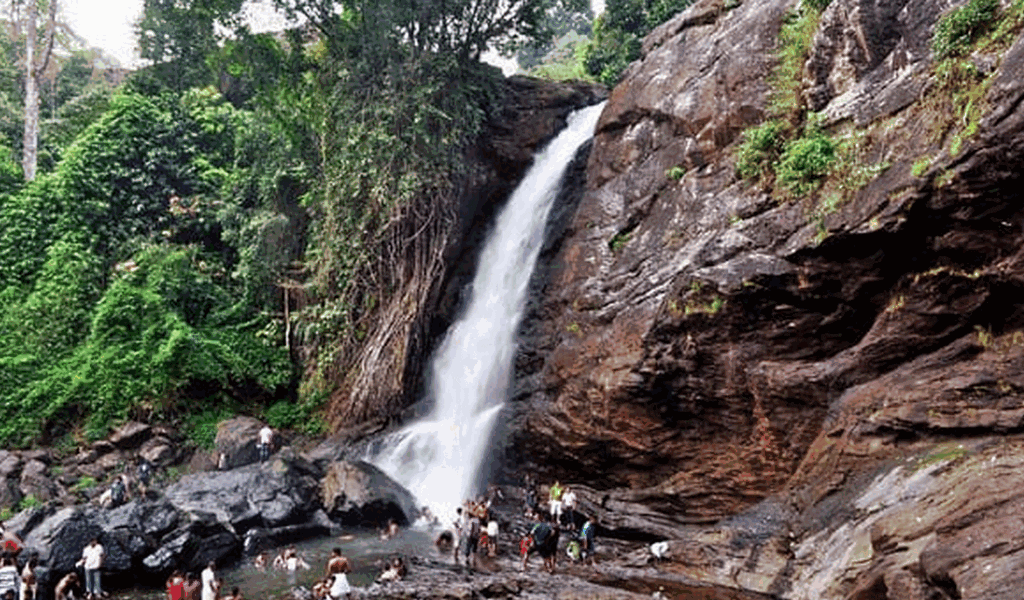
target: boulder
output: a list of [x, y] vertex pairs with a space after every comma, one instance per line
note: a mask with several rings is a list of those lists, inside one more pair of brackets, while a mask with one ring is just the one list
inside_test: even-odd
[[146, 571], [156, 574], [165, 574], [173, 569], [178, 568], [188, 571], [201, 571], [209, 561], [221, 564], [238, 557], [242, 547], [241, 538], [214, 514], [200, 512], [196, 512], [188, 515], [185, 523], [162, 538], [159, 546], [151, 553], [142, 558], [141, 563]]
[[139, 456], [145, 459], [156, 467], [165, 466], [171, 464], [176, 461], [179, 455], [178, 449], [175, 445], [169, 438], [162, 436], [154, 436], [143, 443], [139, 450]]
[[152, 427], [147, 424], [136, 422], [129, 422], [120, 427], [109, 436], [108, 441], [116, 447], [122, 450], [130, 450], [140, 447], [151, 435], [152, 431]]
[[218, 467], [222, 469], [232, 469], [257, 462], [259, 458], [257, 447], [258, 433], [264, 424], [255, 418], [244, 416], [240, 416], [223, 421], [218, 424], [215, 440], [215, 447], [218, 458]]
[[45, 564], [54, 572], [65, 573], [74, 569], [76, 563], [81, 557], [82, 549], [94, 538], [98, 538], [101, 544], [106, 545], [103, 526], [106, 517], [101, 509], [90, 507], [67, 507], [49, 517], [31, 531], [24, 539], [25, 550], [37, 553], [41, 563]]
[[48, 466], [44, 462], [37, 460], [31, 460], [26, 463], [22, 469], [20, 479], [19, 490], [23, 496], [32, 496], [43, 503], [55, 499], [59, 493], [59, 489], [55, 482], [50, 478]]
[[418, 511], [412, 494], [378, 468], [364, 461], [348, 462], [343, 461], [330, 464], [321, 483], [323, 505], [331, 518], [347, 525], [377, 527], [394, 518], [400, 525], [414, 521]]
[[317, 471], [307, 462], [289, 449], [284, 449], [267, 463], [250, 465], [226, 471], [203, 472], [186, 476], [165, 490], [166, 499], [179, 510], [189, 513], [202, 512], [212, 515], [231, 530], [241, 534], [254, 527], [270, 528], [306, 522], [319, 509], [318, 496]]

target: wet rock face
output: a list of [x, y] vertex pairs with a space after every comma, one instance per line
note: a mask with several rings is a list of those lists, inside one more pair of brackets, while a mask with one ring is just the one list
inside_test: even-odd
[[[1007, 50], [982, 57], [990, 75], [986, 109], [975, 135], [955, 144], [956, 123], [942, 130], [930, 45], [932, 29], [949, 3], [929, 0], [834, 0], [822, 16], [803, 74], [803, 100], [835, 135], [852, 130], [860, 136], [859, 165], [874, 172], [842, 202], [827, 208], [818, 197], [786, 201], [734, 175], [734, 152], [742, 129], [764, 121], [779, 24], [794, 2], [762, 0], [728, 8], [713, 1], [699, 2], [655, 31], [645, 42], [645, 55], [611, 94], [586, 169], [586, 190], [546, 266], [523, 331], [506, 464], [593, 486], [602, 509], [619, 508], [622, 527], [666, 534], [690, 524], [717, 521], [781, 493], [800, 512], [814, 509], [831, 488], [878, 468], [906, 443], [933, 444], [962, 436], [1015, 435], [1022, 431], [1019, 383], [1013, 371], [1024, 321], [1016, 300], [1024, 288], [1024, 213], [1018, 199], [1024, 146], [1024, 41], [1019, 34]], [[881, 569], [881, 579], [861, 583], [912, 591], [917, 584], [899, 570]], [[972, 586], [966, 573], [935, 559], [937, 577]], [[784, 551], [763, 552], [776, 566], [790, 564]], [[790, 540], [782, 530], [766, 535], [784, 548]], [[859, 439], [838, 448], [831, 442], [846, 435]], [[686, 169], [682, 178], [668, 177], [673, 166]], [[849, 587], [820, 596], [843, 597]]]
[[465, 300], [479, 250], [496, 214], [532, 162], [533, 153], [565, 126], [567, 116], [575, 110], [598, 102], [608, 94], [602, 86], [582, 82], [554, 83], [526, 77], [512, 77], [498, 85], [496, 107], [483, 126], [478, 142], [466, 149], [464, 175], [456, 193], [424, 198], [408, 212], [408, 217], [395, 225], [402, 239], [416, 240], [418, 249], [407, 254], [433, 258], [415, 260], [394, 285], [392, 295], [382, 299], [362, 346], [354, 351], [340, 372], [337, 391], [330, 400], [329, 412], [334, 428], [352, 439], [365, 435], [367, 426], [393, 420], [420, 398], [433, 345], [452, 322]]

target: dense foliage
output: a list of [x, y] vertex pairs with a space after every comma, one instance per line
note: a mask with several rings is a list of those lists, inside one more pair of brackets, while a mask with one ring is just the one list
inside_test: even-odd
[[936, 58], [940, 59], [961, 54], [966, 51], [977, 38], [982, 33], [992, 25], [1000, 4], [998, 0], [970, 0], [970, 1], [940, 18], [935, 28], [932, 46]]
[[598, 17], [594, 23], [592, 38], [585, 51], [584, 59], [587, 71], [604, 84], [611, 86], [617, 84], [626, 67], [640, 56], [641, 40], [656, 27], [691, 4], [691, 0], [608, 0], [604, 13]]
[[18, 445], [71, 433], [95, 437], [129, 417], [176, 419], [226, 398], [271, 399], [291, 384], [294, 368], [276, 336], [267, 337], [269, 318], [260, 316], [259, 294], [246, 292], [247, 280], [230, 275], [240, 252], [223, 241], [217, 211], [240, 210], [253, 200], [237, 194], [229, 182], [248, 178], [238, 146], [246, 140], [239, 127], [246, 119], [213, 92], [197, 90], [152, 98], [129, 92], [114, 96], [107, 110], [73, 142], [56, 169], [0, 203], [0, 287], [5, 298], [0, 359], [4, 379], [0, 399], [7, 417], [0, 425], [0, 439]]
[[[41, 171], [35, 182], [22, 184], [18, 165], [21, 92], [13, 65], [19, 40], [4, 40], [0, 76], [0, 296], [4, 297], [0, 343], [0, 442], [7, 444], [64, 443], [101, 436], [128, 418], [181, 424], [197, 444], [209, 444], [215, 421], [243, 410], [276, 425], [314, 432], [322, 427], [321, 411], [375, 315], [418, 259], [431, 260], [422, 230], [408, 230], [409, 214], [432, 225], [447, 217], [431, 214], [439, 199], [456, 194], [464, 176], [462, 154], [494, 106], [497, 72], [477, 61], [486, 48], [513, 49], [547, 36], [554, 0], [469, 0], [411, 5], [402, 0], [337, 4], [328, 0], [275, 0], [275, 5], [306, 25], [278, 35], [249, 33], [242, 25], [240, 0], [210, 2], [146, 0], [137, 32], [143, 55], [153, 63], [116, 89], [88, 54], [73, 54], [60, 62], [44, 83]], [[585, 11], [578, 1], [562, 1], [564, 11]]]

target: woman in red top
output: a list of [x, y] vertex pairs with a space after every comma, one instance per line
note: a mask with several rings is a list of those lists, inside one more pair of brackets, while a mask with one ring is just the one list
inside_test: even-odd
[[169, 600], [184, 600], [184, 584], [185, 582], [183, 574], [180, 570], [175, 570], [166, 582]]

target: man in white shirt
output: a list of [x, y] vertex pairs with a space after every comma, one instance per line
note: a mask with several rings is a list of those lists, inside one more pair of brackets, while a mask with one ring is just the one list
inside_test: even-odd
[[93, 538], [90, 542], [83, 550], [81, 564], [83, 565], [85, 577], [86, 597], [87, 600], [96, 600], [106, 595], [103, 593], [101, 583], [101, 569], [105, 555], [103, 546], [99, 543], [97, 538]]
[[272, 446], [274, 434], [272, 428], [268, 425], [264, 425], [259, 432], [257, 445], [259, 453], [259, 458], [260, 462], [265, 462], [269, 457]]
[[214, 562], [210, 560], [206, 569], [201, 572], [201, 600], [216, 600], [218, 595], [218, 584], [216, 579], [215, 566]]

